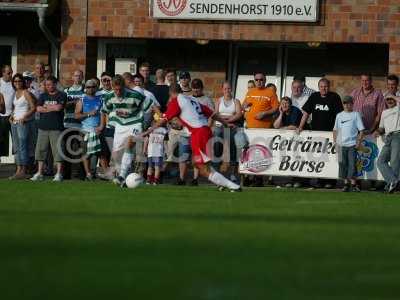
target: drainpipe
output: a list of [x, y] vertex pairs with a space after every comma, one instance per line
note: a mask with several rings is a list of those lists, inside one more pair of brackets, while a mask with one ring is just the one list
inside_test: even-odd
[[36, 10], [39, 20], [39, 26], [45, 36], [50, 43], [52, 48], [50, 61], [51, 61], [53, 71], [55, 76], [58, 77], [58, 73], [59, 47], [59, 41], [52, 33], [47, 26], [45, 22], [45, 19], [47, 8], [43, 7], [41, 8], [37, 8], [37, 10]]
[[38, 16], [39, 20], [39, 27], [42, 31], [48, 41], [50, 42], [52, 51], [51, 52], [51, 56], [50, 60], [54, 71], [54, 75], [58, 77], [58, 71], [59, 50], [60, 42], [51, 32], [48, 28], [45, 22], [45, 16], [47, 11], [47, 7], [28, 7], [16, 6], [11, 3], [0, 3], [0, 11], [15, 11], [32, 12], [36, 12]]

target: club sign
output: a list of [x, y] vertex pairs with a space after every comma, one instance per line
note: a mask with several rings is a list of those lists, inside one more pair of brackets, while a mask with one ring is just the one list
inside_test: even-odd
[[151, 10], [150, 14], [157, 19], [195, 20], [248, 21], [265, 21], [288, 22], [315, 22], [318, 20], [319, 0], [304, 0], [300, 1], [296, 0], [151, 0]]

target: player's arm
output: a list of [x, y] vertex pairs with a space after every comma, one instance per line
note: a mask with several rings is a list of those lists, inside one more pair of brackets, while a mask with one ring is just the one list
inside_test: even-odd
[[154, 127], [153, 126], [153, 130], [155, 128], [161, 127], [165, 125], [174, 118], [179, 116], [181, 112], [181, 110], [176, 96], [169, 101], [167, 108], [167, 110], [158, 121]]

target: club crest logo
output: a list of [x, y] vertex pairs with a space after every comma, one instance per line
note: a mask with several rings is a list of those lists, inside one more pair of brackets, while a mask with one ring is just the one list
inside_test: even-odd
[[272, 165], [273, 161], [273, 157], [271, 152], [268, 147], [261, 145], [256, 144], [251, 146], [242, 153], [241, 158], [241, 169], [255, 173], [259, 173], [264, 171], [268, 169]]
[[187, 4], [187, 0], [157, 0], [157, 4], [159, 8], [165, 15], [170, 16], [176, 16], [180, 14], [185, 8]]
[[356, 166], [356, 175], [357, 177], [364, 176], [365, 173], [373, 171], [375, 167], [375, 160], [377, 159], [378, 155], [378, 148], [376, 144], [370, 141], [368, 141], [364, 140], [361, 145], [361, 149], [357, 151]]

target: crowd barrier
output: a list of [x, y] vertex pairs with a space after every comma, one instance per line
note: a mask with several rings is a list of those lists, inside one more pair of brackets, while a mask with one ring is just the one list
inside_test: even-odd
[[[298, 134], [293, 130], [259, 129], [246, 129], [245, 132], [248, 138], [249, 146], [242, 154], [239, 166], [239, 170], [240, 174], [279, 176], [292, 177], [317, 178], [338, 179], [339, 168], [336, 147], [333, 141], [333, 132], [309, 131], [304, 131]], [[361, 146], [357, 153], [356, 174], [359, 179], [384, 180], [377, 167], [377, 161], [380, 151], [384, 144], [381, 137], [375, 138], [371, 136], [367, 136], [363, 141]]]

